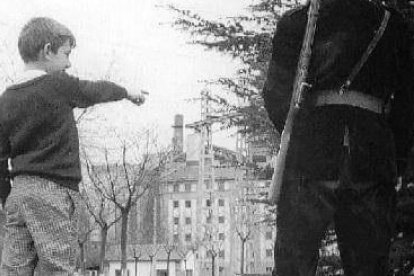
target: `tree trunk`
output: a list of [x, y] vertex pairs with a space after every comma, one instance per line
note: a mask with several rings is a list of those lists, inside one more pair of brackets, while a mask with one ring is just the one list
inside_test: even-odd
[[[156, 251], [157, 245], [157, 237], [158, 233], [157, 224], [157, 197], [155, 194], [154, 198], [153, 207], [153, 230], [152, 243], [154, 247], [153, 250], [155, 250], [154, 253]], [[156, 258], [157, 253], [156, 252], [151, 259], [151, 263], [150, 276], [155, 276], [157, 275], [156, 268], [156, 262], [157, 262]]]
[[126, 271], [127, 263], [127, 244], [128, 216], [128, 210], [124, 210], [122, 211], [121, 224], [121, 275], [123, 276], [127, 276], [127, 269]]
[[192, 250], [193, 257], [193, 261], [192, 263], [194, 271], [193, 270], [194, 275], [200, 275], [199, 270], [200, 270], [198, 264], [197, 260], [196, 262], [196, 256], [195, 258], [196, 254], [196, 250], [194, 247]]
[[99, 275], [104, 275], [104, 264], [105, 260], [106, 246], [107, 240], [108, 228], [106, 224], [102, 229], [101, 227], [101, 236], [102, 240], [101, 241], [100, 254], [100, 258]]
[[151, 265], [150, 270], [150, 276], [155, 276], [153, 275], [154, 273], [154, 256], [150, 255], [149, 257]]
[[212, 265], [211, 263], [212, 267], [212, 276], [215, 276], [215, 260], [216, 258], [213, 254], [212, 259]]
[[170, 262], [170, 258], [171, 252], [169, 252], [171, 251], [167, 252], [167, 275], [165, 276], [169, 276], [169, 270]]
[[138, 260], [135, 256], [134, 258], [135, 266], [135, 276], [139, 275], [138, 274], [138, 270], [137, 263], [138, 265]]
[[244, 274], [245, 252], [245, 244], [246, 242], [243, 238], [241, 241], [241, 258], [240, 271], [240, 275], [243, 276]]
[[86, 268], [85, 255], [85, 242], [81, 242], [79, 243], [80, 253], [80, 275], [85, 275]]

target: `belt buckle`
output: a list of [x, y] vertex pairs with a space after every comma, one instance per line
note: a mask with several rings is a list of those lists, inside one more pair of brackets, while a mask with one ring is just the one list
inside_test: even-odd
[[339, 95], [341, 95], [342, 96], [346, 91], [350, 85], [350, 81], [348, 80], [342, 85], [341, 86], [339, 90]]

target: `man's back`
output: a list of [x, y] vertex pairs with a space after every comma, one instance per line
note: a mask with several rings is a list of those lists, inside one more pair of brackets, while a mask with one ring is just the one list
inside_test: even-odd
[[[304, 108], [313, 108], [315, 98], [323, 91], [338, 91], [346, 81], [354, 67], [362, 57], [367, 48], [380, 26], [386, 10], [370, 1], [360, 0], [346, 0], [340, 1], [322, 0], [317, 26], [310, 64], [308, 82], [313, 87], [306, 92]], [[392, 10], [383, 35], [367, 60], [348, 89], [378, 98], [384, 105], [391, 104], [391, 112], [388, 119], [396, 140], [398, 158], [404, 158], [412, 140], [413, 105], [414, 101], [412, 93], [412, 67], [409, 49], [409, 40], [406, 27], [401, 16], [396, 12]], [[307, 7], [303, 7], [285, 16], [279, 21], [273, 43], [273, 55], [263, 93], [265, 101], [265, 105], [270, 117], [278, 130], [282, 130], [288, 109], [300, 50], [307, 19]]]
[[[309, 87], [305, 92], [305, 98], [293, 124], [280, 198], [276, 225], [278, 229], [275, 246], [275, 263], [274, 276], [289, 275], [293, 276], [314, 275], [316, 270], [320, 242], [324, 235], [327, 225], [334, 224], [345, 275], [363, 275], [372, 276], [387, 275], [388, 254], [394, 222], [396, 167], [396, 157], [403, 159], [412, 143], [413, 111], [412, 61], [409, 52], [408, 34], [400, 15], [394, 11], [367, 0], [318, 0], [321, 4], [312, 53], [308, 79]], [[278, 130], [282, 131], [288, 109], [306, 22], [306, 7], [283, 17], [279, 22], [273, 42], [273, 53], [264, 90], [265, 105], [271, 119]], [[362, 58], [376, 36], [379, 40], [365, 62]], [[362, 59], [361, 70], [357, 65]]]

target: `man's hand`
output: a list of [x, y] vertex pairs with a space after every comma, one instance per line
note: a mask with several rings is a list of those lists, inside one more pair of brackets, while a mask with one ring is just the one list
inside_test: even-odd
[[140, 94], [128, 94], [128, 95], [127, 99], [131, 101], [133, 103], [139, 106], [140, 105], [142, 105], [145, 101], [145, 95], [146, 95], [150, 94], [146, 91], [141, 89]]

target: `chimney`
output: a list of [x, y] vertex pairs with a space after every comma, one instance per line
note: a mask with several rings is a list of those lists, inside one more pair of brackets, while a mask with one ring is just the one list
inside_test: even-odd
[[183, 119], [183, 115], [181, 114], [176, 114], [174, 118], [174, 125], [172, 126], [174, 129], [173, 137], [172, 141], [174, 152], [178, 153], [182, 153], [183, 151], [183, 130], [184, 132], [183, 126], [184, 128]]

